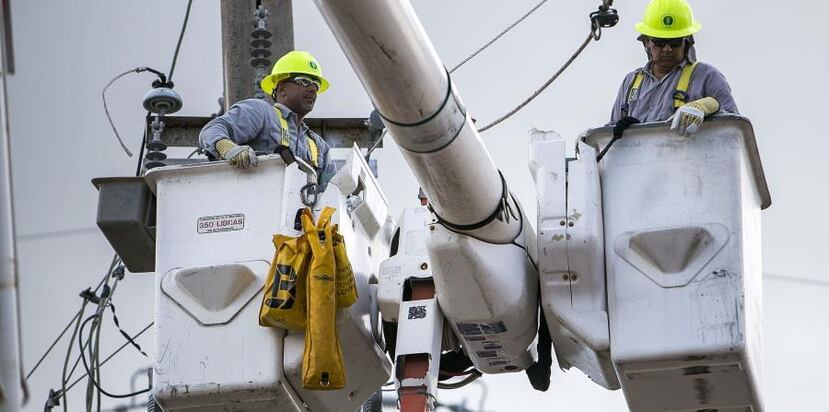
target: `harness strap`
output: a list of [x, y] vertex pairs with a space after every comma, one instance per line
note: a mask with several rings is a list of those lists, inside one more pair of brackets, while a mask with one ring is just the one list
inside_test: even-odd
[[628, 104], [637, 98], [638, 91], [645, 76], [643, 71], [638, 71], [635, 76], [628, 93], [627, 100]]
[[677, 109], [686, 103], [689, 98], [688, 91], [693, 73], [697, 65], [697, 62], [683, 66], [683, 68], [674, 95], [674, 108]]
[[[686, 64], [682, 69], [674, 94], [674, 109], [677, 109], [686, 103], [689, 99], [688, 90], [689, 89], [693, 73], [698, 63]], [[638, 93], [645, 76], [644, 72], [640, 69], [636, 74], [628, 91], [626, 100], [622, 108], [623, 116], [627, 116], [630, 103], [637, 99]]]
[[[274, 108], [280, 123], [281, 135], [280, 144], [283, 146], [290, 147], [289, 124], [279, 108], [275, 107]], [[318, 147], [314, 139], [306, 133], [305, 135], [308, 146], [310, 158], [310, 162], [313, 167], [319, 168], [318, 156], [319, 157]]]
[[640, 69], [636, 74], [628, 90], [627, 96], [625, 101], [622, 106], [622, 118], [628, 115], [630, 103], [637, 99], [639, 89], [644, 78], [644, 73]]

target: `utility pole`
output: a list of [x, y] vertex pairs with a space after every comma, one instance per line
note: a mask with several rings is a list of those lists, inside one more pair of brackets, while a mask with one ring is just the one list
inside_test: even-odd
[[24, 396], [20, 344], [17, 286], [17, 266], [13, 210], [9, 136], [6, 93], [6, 75], [13, 71], [13, 62], [9, 39], [11, 29], [10, 25], [9, 2], [4, 0], [0, 9], [0, 73], [0, 411], [17, 411], [23, 406]]
[[[258, 89], [257, 77], [262, 74], [257, 72], [256, 63], [265, 68], [265, 74], [269, 74], [273, 63], [280, 57], [294, 48], [292, 0], [221, 0], [221, 20], [224, 79], [224, 106], [225, 110], [238, 101], [254, 96]], [[266, 19], [266, 27], [256, 27], [261, 17]], [[259, 5], [267, 12], [266, 16], [257, 15]]]

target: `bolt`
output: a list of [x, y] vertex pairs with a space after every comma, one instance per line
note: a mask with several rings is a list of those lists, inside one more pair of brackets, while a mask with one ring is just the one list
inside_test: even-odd
[[428, 264], [424, 262], [420, 266], [421, 270], [426, 270], [428, 268]]
[[564, 274], [563, 277], [564, 280], [569, 280], [570, 276], [569, 278], [569, 274]]
[[574, 225], [574, 222], [570, 221], [569, 223], [568, 221], [568, 226], [571, 227], [575, 226]]
[[576, 279], [578, 278], [576, 274], [572, 274], [571, 276], [571, 280], [574, 281], [578, 280]]
[[563, 220], [561, 220], [560, 223], [561, 226], [565, 226], [565, 221]]
[[435, 226], [434, 225], [430, 225], [430, 230], [433, 231], [435, 230]]

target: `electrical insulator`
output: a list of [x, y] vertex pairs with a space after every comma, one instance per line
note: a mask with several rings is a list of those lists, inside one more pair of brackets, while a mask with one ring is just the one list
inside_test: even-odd
[[267, 20], [270, 12], [260, 4], [254, 13], [255, 21], [254, 29], [251, 34], [251, 58], [250, 63], [256, 70], [256, 76], [253, 87], [255, 91], [254, 97], [258, 99], [264, 99], [266, 95], [260, 88], [260, 83], [267, 74], [271, 63], [269, 58], [272, 54], [270, 50], [272, 43], [270, 40], [273, 34], [267, 29]]
[[163, 82], [157, 81], [152, 84], [154, 88], [147, 93], [144, 98], [143, 103], [144, 108], [150, 112], [156, 114], [151, 126], [152, 139], [146, 143], [146, 147], [147, 151], [144, 160], [144, 165], [147, 170], [157, 167], [165, 166], [164, 160], [168, 157], [163, 151], [167, 149], [167, 145], [161, 141], [161, 137], [165, 124], [163, 120], [164, 115], [174, 113], [181, 109], [183, 103], [180, 95], [172, 89], [173, 85], [171, 82]]

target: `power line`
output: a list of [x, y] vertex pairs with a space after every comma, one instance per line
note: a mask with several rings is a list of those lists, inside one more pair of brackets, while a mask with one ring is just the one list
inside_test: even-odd
[[829, 287], [829, 281], [814, 279], [803, 278], [803, 277], [766, 273], [762, 276], [765, 278], [784, 281], [806, 285], [813, 286], [825, 287]]
[[590, 18], [591, 25], [590, 32], [587, 37], [571, 57], [559, 68], [557, 72], [529, 97], [517, 106], [501, 117], [483, 127], [477, 130], [480, 134], [507, 119], [519, 111], [533, 100], [539, 95], [562, 74], [581, 53], [592, 40], [598, 41], [601, 37], [601, 29], [612, 27], [618, 22], [618, 15], [615, 9], [611, 8], [613, 0], [604, 0], [603, 4], [599, 6], [598, 10], [591, 13]]
[[[36, 371], [46, 357], [70, 328], [73, 322], [75, 322], [77, 318], [81, 316], [82, 312], [79, 311], [67, 324], [63, 331], [59, 335], [52, 343], [39, 360], [33, 368], [27, 375], [25, 379], [26, 380]], [[112, 271], [116, 263], [117, 259], [117, 255], [115, 255], [109, 269], [107, 273], [101, 280], [92, 293], [97, 293], [108, 277], [110, 272]]]
[[519, 24], [533, 13], [545, 3], [548, 1], [546, 0], [542, 0], [517, 20], [501, 32], [494, 37], [481, 47], [464, 59], [449, 71], [450, 75], [470, 60], [476, 56], [508, 32], [513, 28]]
[[17, 241], [29, 241], [46, 239], [60, 237], [69, 237], [95, 233], [99, 232], [97, 227], [87, 227], [85, 228], [80, 228], [60, 230], [48, 231], [21, 235], [17, 236]]
[[[101, 362], [99, 366], [103, 366], [106, 363], [113, 357], [131, 343], [126, 342]], [[151, 328], [154, 324], [154, 322], [151, 322], [135, 335], [131, 337], [134, 340], [140, 337], [144, 333]], [[79, 382], [86, 377], [86, 373], [76, 380], [69, 386], [68, 386], [66, 390], [67, 392]]]
[[188, 0], [188, 2], [184, 19], [178, 40], [169, 72], [168, 81], [172, 82], [175, 67], [182, 42], [186, 29], [189, 18], [191, 8], [192, 4], [192, 0]]
[[594, 37], [592, 30], [591, 32], [576, 51], [563, 66], [537, 90], [520, 104], [507, 113], [478, 130], [479, 133], [483, 132], [491, 128], [509, 118], [531, 102], [559, 77], [582, 52]]
[[66, 333], [72, 325], [72, 324], [81, 314], [79, 311], [69, 322], [62, 331], [59, 335], [52, 343], [29, 373], [26, 376], [24, 380], [28, 380], [32, 374], [36, 371], [46, 357]]

